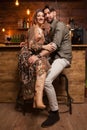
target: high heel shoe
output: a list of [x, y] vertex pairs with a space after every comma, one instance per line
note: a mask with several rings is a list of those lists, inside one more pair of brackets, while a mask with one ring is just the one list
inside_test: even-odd
[[46, 105], [43, 104], [43, 102], [39, 102], [35, 100], [33, 102], [33, 108], [44, 109], [46, 108]]

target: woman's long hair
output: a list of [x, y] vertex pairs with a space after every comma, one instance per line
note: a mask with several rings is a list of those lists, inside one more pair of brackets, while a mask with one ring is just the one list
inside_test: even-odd
[[41, 12], [44, 14], [43, 10], [41, 9], [37, 9], [35, 13], [34, 12], [33, 21], [32, 20], [33, 24], [36, 24], [37, 22], [37, 15], [40, 11]]

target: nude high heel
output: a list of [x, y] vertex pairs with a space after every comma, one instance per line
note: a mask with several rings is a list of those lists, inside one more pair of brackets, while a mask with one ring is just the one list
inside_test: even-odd
[[44, 109], [46, 108], [46, 105], [42, 102], [44, 101], [40, 101], [42, 100], [38, 97], [40, 96], [37, 96], [37, 93], [35, 97], [34, 95], [33, 107], [33, 108]]

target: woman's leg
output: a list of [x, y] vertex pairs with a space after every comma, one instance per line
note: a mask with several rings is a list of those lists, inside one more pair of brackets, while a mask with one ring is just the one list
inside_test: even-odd
[[43, 102], [43, 93], [44, 85], [46, 77], [46, 73], [47, 74], [45, 70], [44, 69], [45, 64], [44, 66], [43, 63], [41, 60], [39, 60], [36, 66], [36, 78], [35, 89], [34, 102], [33, 107], [36, 108], [34, 107], [38, 108], [43, 109], [46, 107]]
[[22, 84], [22, 87], [21, 85], [23, 99], [27, 99], [29, 96], [27, 92], [28, 92], [28, 88], [29, 76], [29, 71], [28, 60], [29, 52], [27, 47], [25, 45], [21, 50], [19, 57], [19, 63], [18, 61], [19, 68], [20, 80]]
[[43, 102], [43, 94], [44, 84], [46, 76], [46, 72], [45, 72], [40, 76], [38, 75], [36, 80], [35, 89], [34, 102], [33, 107], [35, 108], [39, 108], [44, 109], [46, 107]]

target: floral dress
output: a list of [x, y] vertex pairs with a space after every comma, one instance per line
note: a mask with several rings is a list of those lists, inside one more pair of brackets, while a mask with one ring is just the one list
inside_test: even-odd
[[37, 26], [34, 26], [29, 30], [28, 35], [28, 40], [26, 45], [22, 47], [22, 48], [19, 55], [19, 67], [18, 67], [19, 69], [20, 79], [22, 83], [22, 87], [21, 85], [23, 99], [28, 99], [33, 98], [35, 90], [35, 84], [37, 75], [39, 75], [39, 76], [43, 74], [45, 72], [47, 72], [50, 67], [50, 65], [48, 61], [47, 57], [43, 57], [39, 58], [40, 59], [36, 61], [33, 65], [29, 64], [28, 60], [30, 56], [34, 55], [38, 55], [41, 51], [42, 49], [42, 45], [43, 45], [45, 40], [44, 37], [43, 30]]

